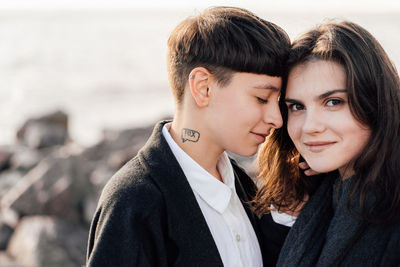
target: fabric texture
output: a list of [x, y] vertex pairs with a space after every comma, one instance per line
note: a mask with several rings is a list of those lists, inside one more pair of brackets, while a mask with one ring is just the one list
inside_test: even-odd
[[271, 213], [268, 213], [260, 218], [260, 223], [261, 239], [262, 243], [260, 244], [264, 259], [264, 266], [276, 266], [281, 249], [285, 241], [286, 236], [291, 228], [287, 226], [277, 223], [272, 219]]
[[[99, 200], [99, 204], [91, 225], [89, 236], [87, 256], [87, 266], [194, 266], [203, 266], [208, 267], [223, 266], [219, 253], [200, 208], [182, 170], [173, 155], [161, 133], [163, 125], [169, 121], [164, 121], [157, 124], [151, 137], [135, 158], [130, 161], [115, 174], [106, 185]], [[258, 238], [260, 238], [259, 223], [258, 219], [252, 212], [248, 203], [257, 191], [253, 182], [242, 169], [232, 162], [234, 170], [236, 191], [254, 228]]]
[[[354, 182], [351, 178], [339, 183], [337, 174], [332, 173], [326, 175], [318, 189], [309, 199], [289, 233], [281, 250], [277, 266], [375, 266], [400, 266], [400, 222], [390, 225], [373, 225], [357, 219], [350, 213], [347, 207], [347, 201]], [[359, 206], [357, 193], [349, 205], [356, 210]]]

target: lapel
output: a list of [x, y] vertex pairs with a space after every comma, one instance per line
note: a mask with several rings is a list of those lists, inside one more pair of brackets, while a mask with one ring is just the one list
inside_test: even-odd
[[254, 183], [248, 175], [239, 167], [237, 165], [232, 159], [231, 162], [234, 170], [235, 182], [235, 186], [237, 194], [242, 203], [248, 217], [253, 227], [259, 241], [260, 241], [260, 234], [258, 224], [258, 219], [255, 214], [252, 210], [252, 206], [251, 203], [252, 199], [255, 195], [257, 189]]
[[162, 134], [162, 127], [170, 121], [162, 121], [156, 125], [152, 134], [148, 141], [138, 155], [140, 160], [145, 167], [146, 171], [150, 173], [151, 178], [163, 194], [167, 211], [168, 229], [168, 235], [177, 244], [182, 255], [190, 256], [194, 265], [199, 261], [206, 266], [223, 266], [223, 264], [211, 233], [191, 188], [180, 166], [174, 156]]

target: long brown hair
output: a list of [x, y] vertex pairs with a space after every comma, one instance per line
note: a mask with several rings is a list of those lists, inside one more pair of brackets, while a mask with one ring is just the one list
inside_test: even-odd
[[284, 100], [288, 74], [293, 67], [311, 60], [329, 60], [339, 63], [345, 70], [350, 110], [356, 119], [371, 130], [370, 138], [362, 152], [355, 161], [354, 167], [356, 183], [348, 200], [348, 205], [356, 192], [359, 192], [360, 212], [352, 211], [353, 215], [372, 223], [388, 223], [400, 218], [400, 85], [398, 73], [378, 41], [365, 29], [354, 23], [343, 21], [322, 24], [302, 35], [293, 42], [288, 62], [288, 72], [285, 76], [280, 104], [284, 124], [282, 128], [274, 131], [272, 135], [262, 147], [260, 151], [258, 160], [260, 168], [259, 180], [261, 184], [261, 188], [255, 198], [255, 211], [259, 214], [269, 212], [271, 204], [278, 208], [283, 207], [295, 207], [308, 195], [312, 194], [320, 180], [316, 177], [307, 177], [299, 171], [298, 165], [300, 156], [289, 136], [287, 130], [288, 113]]

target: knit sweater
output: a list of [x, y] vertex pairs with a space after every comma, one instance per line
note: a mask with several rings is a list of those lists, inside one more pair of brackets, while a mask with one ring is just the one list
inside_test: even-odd
[[[349, 179], [343, 182], [337, 182], [338, 177], [332, 174], [327, 174], [318, 189], [310, 198], [289, 233], [286, 239], [280, 254], [277, 266], [375, 266], [400, 266], [400, 222], [389, 225], [383, 225], [371, 224], [355, 218], [349, 211], [347, 207], [347, 199], [353, 188], [354, 179]], [[359, 209], [357, 192], [350, 204], [355, 210]]]

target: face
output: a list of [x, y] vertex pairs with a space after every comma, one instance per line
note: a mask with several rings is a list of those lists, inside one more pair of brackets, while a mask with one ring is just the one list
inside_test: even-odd
[[282, 119], [278, 104], [278, 99], [280, 94], [281, 78], [264, 75], [237, 72], [233, 74], [232, 78], [228, 85], [222, 87], [216, 82], [210, 84], [211, 98], [207, 111], [208, 130], [213, 139], [221, 148], [243, 156], [250, 156], [256, 153], [259, 145], [265, 141], [266, 136], [268, 136], [272, 128], [278, 128], [282, 126]]
[[313, 170], [320, 172], [326, 172], [338, 169], [344, 178], [353, 173], [352, 164], [367, 143], [371, 132], [367, 127], [362, 125], [355, 119], [350, 110], [346, 86], [346, 75], [343, 67], [335, 62], [318, 60], [295, 66], [289, 74], [285, 101], [288, 107], [288, 132], [297, 149]]

